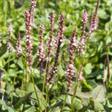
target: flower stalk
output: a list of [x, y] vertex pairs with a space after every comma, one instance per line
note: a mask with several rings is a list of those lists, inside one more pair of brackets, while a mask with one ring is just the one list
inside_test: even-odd
[[57, 47], [55, 56], [54, 61], [54, 63], [51, 69], [48, 74], [47, 81], [47, 83], [51, 81], [53, 77], [57, 70], [58, 58], [59, 58], [60, 48], [62, 42], [63, 36], [63, 30], [64, 20], [64, 16], [61, 14], [59, 17], [58, 29], [57, 40]]
[[18, 59], [19, 57], [22, 53], [21, 41], [20, 32], [19, 32], [17, 37], [16, 46], [16, 53]]
[[66, 73], [67, 85], [67, 90], [70, 91], [71, 89], [72, 83], [72, 79], [75, 72], [74, 67], [74, 50], [76, 49], [74, 49], [76, 46], [75, 47], [76, 43], [76, 31], [74, 30], [71, 37], [69, 47], [69, 61], [67, 67]]
[[31, 27], [30, 29], [31, 24], [30, 20], [31, 22], [31, 15], [28, 9], [26, 12], [25, 10], [25, 22], [26, 36], [26, 52], [27, 64], [29, 68], [30, 71], [32, 68], [32, 47], [30, 33], [30, 31]]
[[51, 53], [52, 43], [53, 35], [54, 27], [53, 29], [54, 23], [54, 14], [52, 12], [49, 14], [50, 28], [49, 37], [47, 46], [48, 50], [47, 48], [48, 52], [47, 50], [47, 56], [45, 57], [47, 57], [46, 70], [46, 82], [47, 80], [48, 73], [49, 67], [49, 60]]
[[11, 42], [11, 34], [13, 30], [12, 25], [10, 22], [8, 26], [8, 31], [7, 44], [7, 49], [9, 52], [14, 50], [14, 49]]
[[33, 23], [34, 17], [33, 15], [35, 7], [36, 7], [36, 0], [31, 0], [31, 5], [29, 11], [31, 15], [31, 23]]
[[91, 33], [96, 29], [97, 25], [97, 19], [98, 21], [97, 16], [97, 14], [99, 6], [99, 4], [100, 0], [97, 0], [97, 4], [94, 12], [92, 16], [91, 15], [90, 26], [89, 33]]
[[40, 72], [44, 71], [43, 70], [43, 64], [45, 57], [43, 44], [43, 40], [42, 42], [43, 38], [44, 26], [42, 25], [40, 25], [38, 33], [39, 33], [39, 37], [38, 38], [39, 42], [37, 50], [37, 55], [39, 62], [40, 68]]
[[88, 14], [86, 10], [84, 10], [82, 14], [82, 20], [81, 31], [81, 35], [79, 43], [78, 50], [79, 55], [84, 51], [86, 39], [86, 32], [85, 32], [87, 20], [88, 20]]

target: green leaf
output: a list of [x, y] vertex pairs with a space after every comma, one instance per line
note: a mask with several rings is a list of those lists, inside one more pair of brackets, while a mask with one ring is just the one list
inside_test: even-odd
[[88, 63], [84, 68], [84, 70], [87, 75], [91, 73], [93, 67], [91, 63]]
[[104, 110], [104, 108], [102, 104], [95, 100], [94, 101], [94, 110], [97, 112], [105, 111]]
[[[38, 87], [34, 85], [32, 84], [34, 83], [29, 83], [27, 90], [28, 91], [33, 92], [32, 97], [32, 98], [37, 99], [37, 101], [41, 109], [41, 110], [45, 110], [45, 109], [47, 105], [47, 103], [44, 97], [42, 92], [40, 91]], [[34, 90], [34, 86], [36, 87], [36, 91], [35, 91]], [[34, 93], [36, 92], [38, 93]], [[37, 94], [37, 96], [35, 95]], [[37, 98], [38, 96], [38, 100]]]
[[61, 111], [60, 107], [57, 107], [51, 110], [53, 111], [50, 112], [60, 112]]
[[66, 106], [63, 108], [63, 112], [70, 112], [70, 108]]
[[85, 79], [81, 81], [82, 85], [82, 89], [85, 91], [88, 90], [92, 90], [92, 87]]
[[93, 99], [94, 99], [99, 102], [104, 102], [105, 100], [106, 94], [106, 90], [105, 86], [101, 85], [98, 85], [94, 90], [93, 88], [92, 95]]
[[81, 100], [77, 98], [74, 98], [73, 103], [74, 108], [77, 110], [81, 110], [83, 107]]
[[99, 9], [98, 12], [99, 17], [103, 19], [107, 19], [108, 15], [107, 15], [105, 10], [103, 9]]
[[[28, 109], [24, 112], [36, 112], [36, 110], [34, 106], [30, 106], [29, 109]], [[24, 108], [24, 110], [25, 110], [25, 109]]]

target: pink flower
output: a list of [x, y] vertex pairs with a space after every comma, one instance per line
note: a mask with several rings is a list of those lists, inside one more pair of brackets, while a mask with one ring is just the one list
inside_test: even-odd
[[30, 35], [30, 29], [31, 23], [30, 22], [31, 18], [31, 14], [30, 13], [29, 10], [25, 11], [25, 21], [26, 35], [26, 53], [27, 63], [31, 71], [32, 65], [32, 47]]
[[16, 43], [16, 51], [17, 59], [22, 53], [21, 42], [20, 43], [21, 39], [20, 34], [19, 32], [18, 35]]
[[67, 84], [67, 88], [69, 92], [71, 89], [72, 83], [72, 79], [75, 72], [74, 67], [74, 51], [75, 49], [73, 48], [77, 47], [73, 45], [76, 45], [76, 31], [74, 30], [72, 34], [69, 46], [69, 61], [67, 67], [66, 74]]

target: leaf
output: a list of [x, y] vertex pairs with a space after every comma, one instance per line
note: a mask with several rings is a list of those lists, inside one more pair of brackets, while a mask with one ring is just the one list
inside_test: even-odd
[[[24, 111], [25, 112], [36, 112], [36, 110], [34, 106], [30, 106], [27, 110], [25, 108]], [[26, 110], [27, 111], [25, 111], [25, 110]]]
[[0, 51], [0, 58], [4, 53], [5, 55], [5, 53], [7, 49], [7, 48], [6, 44], [1, 43], [2, 45], [1, 47], [0, 45], [0, 49], [3, 49], [1, 50]]
[[105, 111], [104, 110], [104, 108], [102, 104], [95, 100], [94, 101], [94, 110], [97, 112]]
[[58, 68], [58, 74], [59, 72], [60, 76], [62, 76], [66, 73], [65, 72], [62, 67], [61, 64]]
[[99, 9], [98, 13], [99, 17], [103, 19], [107, 19], [108, 17], [108, 15], [107, 15], [105, 10], [103, 9]]
[[92, 90], [92, 86], [89, 84], [88, 83], [85, 79], [81, 81], [82, 85], [82, 87], [83, 91]]
[[[33, 92], [32, 96], [31, 97], [37, 100], [39, 105], [41, 109], [41, 110], [45, 110], [45, 109], [47, 105], [47, 103], [44, 97], [42, 92], [41, 92], [37, 86], [35, 86], [36, 88], [36, 92], [38, 93], [35, 93], [34, 88], [34, 87], [33, 83], [29, 83], [28, 88], [27, 87], [28, 91]], [[35, 95], [37, 94], [37, 96]], [[38, 96], [38, 100], [37, 98]]]
[[21, 57], [19, 58], [17, 63], [20, 68], [23, 69], [24, 69], [25, 65], [23, 64], [25, 63], [23, 57]]
[[83, 107], [81, 100], [77, 98], [74, 98], [73, 103], [74, 108], [77, 110], [81, 110]]
[[111, 31], [112, 25], [112, 21], [111, 21], [107, 23], [106, 22], [105, 29], [107, 32]]
[[111, 44], [112, 40], [112, 37], [110, 36], [106, 36], [105, 40], [106, 44], [107, 45]]
[[108, 99], [107, 101], [107, 106], [112, 109], [112, 101], [111, 103]]
[[87, 106], [89, 104], [89, 100], [92, 98], [94, 100], [95, 100], [100, 103], [100, 102], [104, 102], [105, 100], [106, 94], [106, 90], [105, 86], [101, 85], [99, 85], [91, 91], [89, 92], [82, 92], [81, 89], [78, 89], [77, 93], [75, 94], [79, 97], [80, 97], [83, 103], [83, 105]]
[[93, 89], [92, 93], [91, 93], [93, 98], [97, 101], [100, 102], [104, 102], [105, 100], [106, 94], [106, 90], [105, 86], [101, 85], [99, 85], [94, 89]]
[[14, 102], [14, 105], [15, 108], [19, 108], [21, 104], [28, 103], [30, 100], [32, 93], [31, 92], [22, 97], [15, 97], [13, 104]]
[[12, 107], [7, 105], [5, 102], [6, 101], [0, 100], [0, 107], [1, 107], [2, 104], [2, 109], [0, 108], [1, 112], [3, 111], [3, 112], [7, 110], [7, 112], [15, 112], [15, 111]]
[[70, 108], [66, 106], [63, 108], [63, 112], [70, 112]]
[[60, 112], [62, 110], [58, 107], [57, 107], [53, 109], [52, 112]]
[[7, 108], [8, 112], [15, 112], [15, 110], [9, 106]]
[[84, 70], [86, 74], [90, 74], [92, 70], [93, 67], [91, 63], [88, 63], [84, 68]]
[[70, 105], [71, 103], [71, 97], [72, 96], [68, 95], [67, 94], [66, 103]]

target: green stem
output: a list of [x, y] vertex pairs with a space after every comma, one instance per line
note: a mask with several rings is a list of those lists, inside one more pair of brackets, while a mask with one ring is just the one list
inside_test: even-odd
[[73, 101], [76, 95], [77, 89], [78, 88], [80, 83], [79, 82], [77, 78], [77, 82], [74, 90], [73, 96], [71, 102], [71, 112], [74, 112], [74, 108]]
[[[44, 89], [45, 91], [46, 96], [45, 94], [46, 97], [46, 100], [49, 105], [49, 100], [48, 89], [47, 80], [46, 80], [48, 75], [49, 63], [49, 61], [46, 62], [46, 68], [45, 66], [46, 72], [44, 76], [43, 87], [42, 91], [44, 94]], [[49, 57], [49, 56], [48, 55], [48, 57]]]
[[36, 96], [39, 106], [39, 108], [40, 112], [42, 112], [42, 109], [41, 108], [39, 99], [36, 88], [33, 75], [34, 72], [31, 71], [31, 79], [33, 84], [34, 92]]
[[61, 112], [63, 112], [63, 109], [66, 104], [67, 97], [68, 93], [67, 95], [67, 89], [66, 92], [63, 105], [62, 106]]

